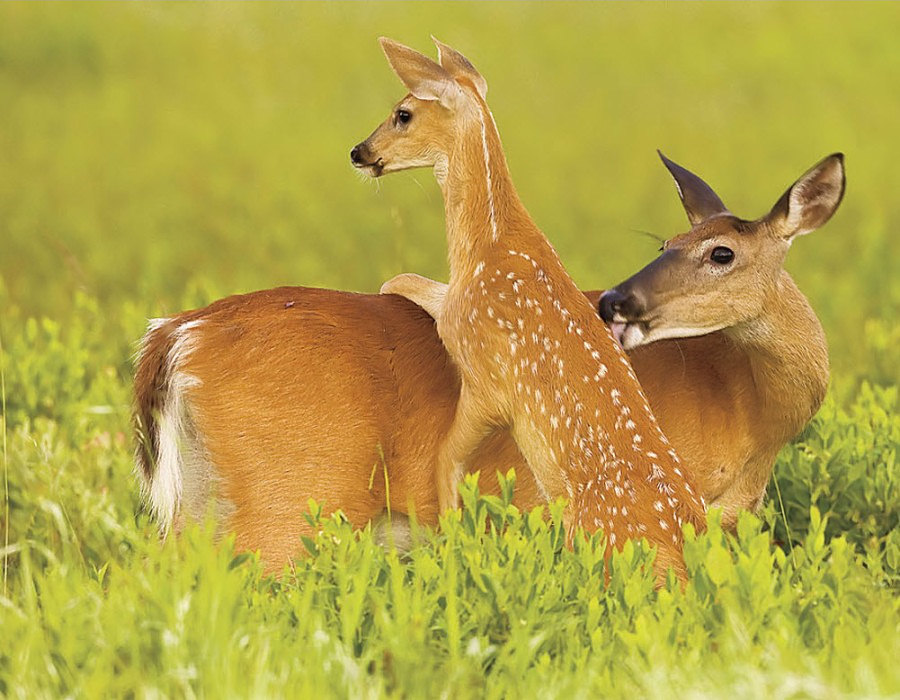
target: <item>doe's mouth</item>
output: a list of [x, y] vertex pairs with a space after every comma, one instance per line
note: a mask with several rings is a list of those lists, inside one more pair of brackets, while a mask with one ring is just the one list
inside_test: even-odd
[[641, 321], [635, 321], [613, 320], [609, 325], [610, 330], [615, 340], [624, 350], [629, 351], [643, 344], [649, 332], [649, 324]]

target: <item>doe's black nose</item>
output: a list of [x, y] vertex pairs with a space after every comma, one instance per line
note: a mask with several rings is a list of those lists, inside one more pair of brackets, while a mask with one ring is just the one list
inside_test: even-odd
[[600, 298], [598, 304], [598, 309], [600, 317], [607, 323], [611, 323], [615, 315], [620, 310], [625, 296], [614, 288], [603, 293]]
[[350, 152], [350, 157], [351, 161], [355, 164], [361, 164], [361, 149], [359, 145], [355, 145]]

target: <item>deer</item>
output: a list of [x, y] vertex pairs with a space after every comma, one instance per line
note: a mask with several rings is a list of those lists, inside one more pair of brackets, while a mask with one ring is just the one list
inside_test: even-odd
[[[440, 294], [421, 300], [432, 315], [402, 296], [364, 294], [294, 286], [230, 296], [207, 306], [151, 321], [137, 352], [134, 385], [135, 467], [146, 502], [163, 536], [178, 532], [188, 524], [212, 514], [220, 534], [233, 533], [238, 551], [257, 551], [268, 571], [274, 573], [300, 553], [300, 536], [314, 533], [304, 516], [311, 498], [328, 512], [341, 511], [357, 527], [390, 528], [396, 546], [407, 547], [410, 516], [425, 526], [437, 525], [438, 507], [433, 465], [452, 420], [459, 394], [459, 377], [436, 332], [433, 316]], [[772, 375], [737, 371], [747, 363], [724, 328], [699, 337], [658, 339], [633, 349], [629, 355], [654, 412], [705, 499], [728, 514], [755, 505], [756, 490], [748, 500], [729, 484], [745, 481], [747, 469], [759, 469], [765, 482], [789, 431], [766, 404], [752, 410], [735, 410], [732, 404], [754, 382]], [[470, 461], [481, 471], [479, 486], [483, 492], [498, 494], [497, 472], [516, 468], [515, 504], [529, 510], [545, 501], [508, 432], [498, 428]], [[783, 373], [810, 372], [808, 355], [792, 353], [772, 360], [784, 364]], [[683, 279], [684, 305], [698, 305], [693, 287]], [[710, 414], [721, 416], [721, 430], [703, 433]], [[707, 305], [710, 325], [716, 325], [723, 305]], [[584, 291], [593, 309], [598, 309], [602, 291]], [[789, 191], [809, 191], [804, 176]], [[817, 404], [813, 400], [804, 412], [811, 416]], [[745, 451], [722, 450], [740, 443]], [[708, 478], [723, 466], [727, 469], [715, 479]], [[789, 412], [802, 421], [803, 411]], [[753, 430], [754, 440], [741, 439]]]
[[656, 570], [660, 582], [670, 568], [682, 579], [685, 573], [681, 552], [685, 522], [700, 530], [705, 526], [705, 509], [674, 449], [662, 431], [622, 348], [569, 276], [552, 245], [530, 217], [514, 187], [494, 119], [486, 103], [487, 83], [466, 57], [437, 39], [439, 62], [383, 36], [379, 41], [391, 67], [409, 91], [380, 126], [350, 152], [353, 163], [373, 177], [417, 167], [432, 167], [444, 197], [449, 263], [449, 281], [445, 288], [419, 276], [407, 276], [382, 291], [406, 294], [413, 300], [424, 298], [435, 319], [438, 334], [459, 372], [461, 384], [455, 415], [440, 449], [435, 472], [440, 510], [457, 507], [458, 484], [477, 450], [498, 426], [508, 429], [546, 501], [565, 497], [564, 523], [570, 543], [577, 532], [602, 529], [611, 548], [621, 548], [627, 539], [644, 537], [657, 547]]
[[[816, 314], [783, 265], [792, 242], [827, 223], [843, 200], [845, 187], [844, 154], [833, 153], [816, 164], [789, 187], [765, 216], [751, 221], [735, 217], [707, 183], [659, 153], [673, 178], [690, 224], [690, 230], [665, 241], [660, 257], [600, 297], [599, 312], [627, 352], [645, 387], [660, 387], [671, 374], [681, 374], [683, 390], [650, 391], [650, 402], [668, 437], [690, 458], [691, 474], [710, 506], [720, 508], [723, 527], [734, 528], [740, 510], [756, 510], [762, 504], [778, 451], [799, 433], [819, 409], [827, 390], [829, 377], [828, 343]], [[716, 445], [706, 455], [701, 444]]]

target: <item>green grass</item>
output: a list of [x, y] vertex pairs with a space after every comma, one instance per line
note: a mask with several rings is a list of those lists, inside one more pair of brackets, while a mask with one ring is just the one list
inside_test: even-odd
[[[900, 691], [900, 500], [898, 395], [900, 347], [896, 173], [900, 6], [893, 4], [611, 4], [433, 4], [0, 6], [0, 379], [3, 483], [0, 696], [204, 695], [215, 696], [748, 696], [767, 697], [896, 696]], [[832, 355], [832, 391], [814, 422], [779, 458], [769, 499], [759, 518], [746, 517], [735, 539], [713, 527], [686, 548], [692, 583], [655, 593], [640, 545], [613, 559], [606, 587], [599, 539], [565, 550], [558, 517], [550, 522], [467, 491], [467, 509], [402, 559], [336, 519], [326, 519], [312, 554], [279, 580], [263, 577], [253, 557], [236, 556], [201, 527], [161, 545], [140, 505], [132, 468], [129, 416], [132, 352], [147, 320], [228, 294], [289, 283], [372, 291], [401, 270], [446, 279], [442, 205], [431, 175], [422, 171], [362, 184], [348, 166], [348, 154], [403, 93], [374, 40], [382, 33], [429, 52], [429, 32], [462, 50], [482, 70], [520, 194], [583, 287], [613, 285], [653, 257], [657, 244], [639, 231], [669, 236], [685, 229], [684, 215], [655, 147], [705, 177], [739, 216], [761, 216], [804, 169], [836, 149], [847, 153], [848, 194], [832, 223], [796, 243], [786, 263], [824, 323]]]

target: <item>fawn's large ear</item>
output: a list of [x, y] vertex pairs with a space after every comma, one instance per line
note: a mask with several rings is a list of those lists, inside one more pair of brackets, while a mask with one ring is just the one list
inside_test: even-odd
[[471, 81], [482, 99], [486, 99], [488, 86], [485, 80], [466, 57], [451, 47], [443, 43], [432, 35], [432, 39], [438, 50], [438, 57], [440, 65], [452, 76], [457, 79], [465, 78]]
[[842, 153], [836, 153], [827, 157], [811, 168], [785, 192], [765, 218], [774, 234], [786, 240], [811, 232], [825, 224], [835, 212], [842, 200], [845, 188], [845, 176]]
[[454, 106], [456, 100], [461, 93], [460, 87], [447, 71], [431, 59], [412, 49], [382, 36], [379, 41], [387, 59], [393, 70], [409, 90], [412, 95], [419, 99], [439, 101], [443, 106], [450, 108]]
[[661, 151], [657, 151], [664, 164], [674, 179], [679, 196], [692, 226], [696, 225], [716, 215], [731, 213], [709, 185], [700, 178], [667, 158]]

